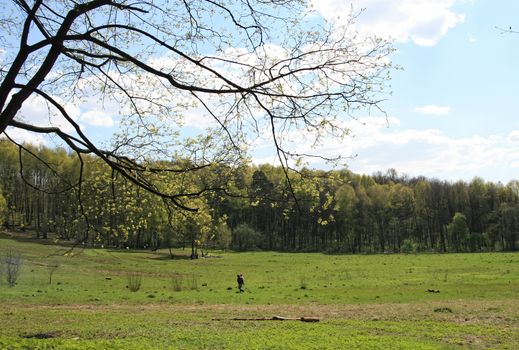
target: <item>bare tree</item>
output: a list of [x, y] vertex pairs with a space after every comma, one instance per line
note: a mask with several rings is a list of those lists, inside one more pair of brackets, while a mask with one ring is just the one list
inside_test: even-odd
[[21, 254], [13, 248], [9, 248], [6, 252], [3, 258], [3, 264], [5, 273], [6, 281], [9, 287], [13, 287], [16, 283], [19, 277], [21, 272], [22, 262]]
[[[190, 187], [168, 190], [152, 175], [166, 173], [183, 178], [186, 174], [226, 163], [229, 170], [246, 156], [248, 147], [260, 136], [268, 135], [276, 155], [286, 173], [307, 157], [318, 157], [331, 162], [339, 159], [298, 148], [298, 142], [309, 139], [311, 147], [318, 147], [325, 137], [343, 138], [348, 132], [342, 116], [353, 116], [359, 108], [378, 108], [384, 87], [389, 78], [391, 43], [382, 39], [361, 37], [354, 32], [356, 14], [343, 14], [350, 19], [343, 25], [323, 22], [302, 0], [203, 0], [147, 1], [107, 0], [74, 1], [12, 0], [0, 4], [0, 23], [2, 34], [0, 41], [0, 133], [11, 134], [18, 130], [48, 135], [65, 143], [81, 157], [92, 153], [130, 181], [182, 209], [193, 210], [188, 200], [212, 190], [225, 190], [224, 183], [195, 190]], [[110, 144], [100, 145], [83, 130], [74, 113], [74, 109], [86, 107], [108, 112], [118, 119], [119, 127]], [[42, 101], [48, 110], [48, 122], [43, 124], [32, 119], [23, 107], [36, 100]], [[201, 133], [194, 135], [183, 130], [196, 118], [208, 126]]]

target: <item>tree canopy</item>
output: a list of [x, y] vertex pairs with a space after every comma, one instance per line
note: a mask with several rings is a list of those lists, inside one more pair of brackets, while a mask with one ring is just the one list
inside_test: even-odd
[[[75, 180], [81, 164], [75, 156], [62, 150], [25, 145], [32, 154], [17, 152], [17, 146], [3, 139], [0, 143], [0, 184], [5, 202], [0, 195], [0, 212], [4, 225], [13, 230], [26, 230], [42, 238], [52, 238], [98, 246], [158, 249], [177, 246], [191, 246], [193, 257], [212, 248], [244, 250], [257, 249], [288, 251], [366, 252], [469, 251], [516, 250], [519, 242], [519, 187], [516, 180], [506, 185], [486, 182], [477, 177], [468, 183], [461, 181], [455, 183], [423, 178], [409, 178], [390, 171], [369, 176], [355, 174], [345, 169], [329, 171], [307, 170], [289, 173], [299, 204], [288, 192], [282, 168], [269, 165], [243, 166], [235, 172], [231, 190], [241, 196], [228, 196], [218, 192], [210, 192], [205, 196], [192, 199], [199, 211], [171, 210], [166, 201], [144, 190], [116, 172], [98, 158], [90, 155], [84, 156], [84, 190], [79, 201], [76, 187], [68, 191], [66, 184]], [[163, 176], [162, 187], [174, 189], [189, 184], [191, 192], [206, 187], [213, 174], [212, 170], [205, 173], [189, 173], [190, 179], [180, 179], [175, 176]], [[52, 172], [38, 158], [60, 169], [59, 173]]]
[[[193, 211], [197, 205], [190, 200], [210, 191], [227, 191], [230, 175], [247, 157], [248, 148], [260, 136], [267, 134], [287, 179], [289, 171], [307, 157], [318, 157], [331, 161], [339, 158], [320, 156], [318, 151], [302, 149], [298, 143], [303, 139], [316, 148], [325, 137], [343, 138], [348, 133], [343, 118], [362, 108], [379, 108], [391, 67], [388, 57], [392, 51], [391, 43], [382, 39], [360, 37], [354, 30], [355, 14], [350, 14], [346, 24], [328, 23], [314, 14], [306, 2], [298, 0], [216, 0], [148, 1], [106, 0], [72, 1], [13, 0], [2, 3], [0, 14], [2, 33], [0, 40], [0, 132], [23, 151], [29, 151], [14, 137], [19, 130], [52, 136], [74, 151], [81, 165], [77, 178], [70, 186], [79, 186], [80, 197], [85, 154], [94, 155], [125, 179], [177, 207]], [[118, 129], [109, 143], [100, 144], [78, 123], [77, 114], [88, 108], [111, 114], [117, 119]], [[196, 188], [188, 185], [168, 187], [163, 185], [164, 176], [191, 178], [187, 173], [207, 171], [220, 171], [218, 181]], [[36, 101], [48, 111], [46, 123], [35, 121], [27, 106]], [[204, 126], [196, 133], [185, 127], [196, 123]]]

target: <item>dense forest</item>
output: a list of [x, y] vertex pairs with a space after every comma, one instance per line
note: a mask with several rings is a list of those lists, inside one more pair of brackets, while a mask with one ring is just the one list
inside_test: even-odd
[[187, 188], [199, 195], [186, 199], [185, 205], [198, 210], [189, 211], [170, 205], [167, 200], [143, 190], [94, 157], [86, 156], [79, 157], [60, 148], [53, 149], [26, 145], [19, 147], [7, 141], [0, 141], [0, 213], [7, 229], [35, 231], [38, 238], [55, 238], [92, 246], [157, 249], [167, 247], [188, 246], [197, 254], [209, 248], [244, 250], [260, 249], [286, 251], [315, 251], [359, 253], [432, 251], [447, 252], [516, 250], [519, 237], [519, 180], [506, 184], [485, 182], [482, 178], [475, 178], [469, 183], [463, 181], [453, 182], [424, 178], [409, 178], [391, 170], [370, 175], [357, 175], [346, 169], [329, 171], [307, 170], [286, 173], [279, 166], [242, 164], [231, 171], [224, 164], [187, 174], [178, 173], [159, 173], [164, 187]]

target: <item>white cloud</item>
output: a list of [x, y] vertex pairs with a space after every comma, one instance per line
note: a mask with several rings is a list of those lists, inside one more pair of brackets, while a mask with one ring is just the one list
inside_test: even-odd
[[515, 169], [519, 166], [519, 130], [513, 131], [508, 135], [489, 135], [485, 136], [475, 135], [470, 137], [458, 138], [447, 135], [441, 131], [436, 129], [422, 130], [409, 129], [405, 130], [396, 130], [389, 128], [369, 135], [369, 142], [365, 141], [366, 134], [361, 137], [351, 141], [350, 147], [360, 156], [350, 163], [353, 171], [369, 174], [390, 168], [395, 168], [400, 172], [415, 176], [423, 175], [448, 180], [469, 180], [476, 176], [481, 176], [490, 181], [499, 181], [506, 182], [513, 178], [517, 178]]
[[357, 27], [360, 32], [366, 34], [372, 34], [384, 37], [390, 37], [400, 42], [412, 41], [419, 46], [434, 46], [449, 30], [464, 21], [464, 15], [455, 12], [451, 9], [458, 0], [356, 0], [352, 1], [336, 0], [311, 0], [311, 4], [325, 19], [339, 21], [343, 18], [347, 18], [353, 4], [354, 11], [365, 10], [358, 20]]
[[426, 105], [426, 106], [414, 108], [414, 111], [429, 115], [446, 115], [451, 111], [451, 107], [447, 106], [430, 105]]
[[[6, 132], [12, 139], [19, 143], [28, 143], [36, 146], [45, 145], [46, 143], [42, 135], [33, 133], [26, 130], [11, 127], [7, 127]], [[0, 138], [4, 139], [6, 137], [3, 135], [1, 135]]]
[[[41, 127], [58, 127], [65, 132], [70, 132], [74, 130], [73, 126], [65, 120], [57, 110], [51, 105], [46, 102], [45, 99], [37, 95], [32, 95], [25, 101], [16, 117], [18, 119], [33, 125]], [[72, 120], [77, 120], [79, 116], [80, 112], [79, 108], [73, 104], [62, 101], [58, 98], [54, 97], [64, 108]]]
[[469, 43], [474, 43], [476, 42], [476, 38], [472, 35], [470, 33], [468, 39]]
[[[489, 181], [499, 181], [506, 182], [517, 177], [516, 173], [519, 166], [519, 130], [512, 131], [507, 135], [477, 135], [460, 138], [448, 135], [439, 129], [403, 129], [399, 119], [391, 117], [386, 121], [384, 117], [376, 118], [371, 117], [347, 122], [352, 131], [351, 137], [347, 137], [341, 144], [332, 138], [324, 140], [318, 154], [324, 157], [331, 157], [339, 155], [346, 157], [357, 156], [346, 163], [353, 172], [369, 174], [391, 168], [411, 176], [424, 176], [454, 181], [462, 179], [468, 181], [476, 176], [480, 176]], [[301, 138], [296, 150], [301, 153], [316, 153], [311, 147], [311, 143]], [[259, 156], [254, 162], [259, 164], [263, 161], [272, 162], [272, 157]], [[310, 166], [321, 168], [323, 164], [316, 159], [309, 159]]]
[[511, 132], [510, 132], [506, 139], [507, 143], [511, 146], [519, 146], [519, 130], [515, 130]]
[[110, 127], [114, 125], [114, 122], [112, 118], [109, 114], [104, 111], [98, 110], [91, 110], [86, 112], [81, 115], [80, 120], [90, 125], [97, 126]]

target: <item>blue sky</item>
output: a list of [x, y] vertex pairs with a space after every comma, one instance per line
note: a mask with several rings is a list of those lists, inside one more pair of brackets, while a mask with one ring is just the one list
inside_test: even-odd
[[[393, 57], [393, 62], [402, 66], [404, 70], [393, 73], [392, 88], [393, 94], [383, 104], [389, 119], [389, 126], [378, 121], [353, 130], [359, 135], [350, 143], [352, 153], [357, 155], [348, 165], [355, 172], [366, 173], [393, 168], [402, 173], [455, 181], [461, 179], [469, 181], [478, 175], [488, 181], [505, 183], [513, 179], [519, 179], [519, 120], [518, 116], [519, 70], [519, 35], [504, 34], [495, 27], [518, 27], [519, 1], [450, 0], [428, 1], [396, 0], [392, 1], [354, 1], [355, 5], [366, 8], [359, 20], [359, 30], [384, 35], [392, 34], [398, 51]], [[316, 6], [332, 13], [341, 9], [341, 1], [316, 1]]]
[[[469, 181], [478, 175], [488, 181], [508, 183], [511, 179], [519, 179], [519, 112], [517, 96], [519, 92], [519, 34], [502, 33], [497, 27], [519, 29], [519, 0], [492, 1], [488, 0], [356, 0], [352, 2], [341, 0], [315, 0], [311, 3], [317, 13], [328, 19], [346, 18], [352, 4], [356, 10], [365, 8], [357, 23], [357, 30], [363, 34], [390, 37], [394, 40], [397, 51], [392, 57], [392, 61], [404, 69], [392, 72], [392, 93], [381, 105], [387, 114], [387, 119], [380, 113], [361, 115], [358, 121], [348, 121], [353, 136], [340, 144], [335, 139], [323, 145], [322, 155], [355, 156], [346, 163], [353, 172], [369, 174], [393, 168], [400, 173], [452, 181], [462, 180]], [[80, 106], [67, 105], [68, 112], [82, 125], [85, 132], [94, 138], [105, 138], [119, 127], [114, 108], [108, 103], [102, 106], [96, 98]], [[22, 114], [47, 122], [52, 119], [42, 113], [46, 110], [44, 103], [33, 98], [24, 107]], [[266, 155], [261, 146], [259, 150], [252, 153], [255, 162], [270, 162], [276, 164], [274, 153]], [[16, 137], [34, 142], [49, 143], [21, 130]], [[190, 127], [200, 126], [204, 122], [192, 110]], [[67, 129], [67, 125], [51, 120], [51, 124]]]

